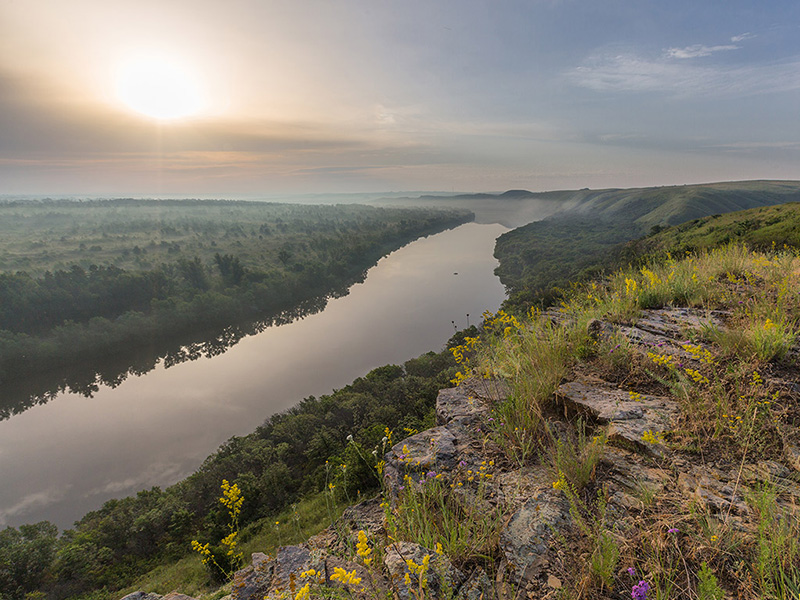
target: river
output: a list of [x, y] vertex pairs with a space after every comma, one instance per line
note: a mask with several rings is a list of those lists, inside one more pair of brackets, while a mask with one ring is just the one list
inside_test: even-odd
[[64, 528], [110, 498], [126, 496], [145, 488], [170, 485], [192, 473], [219, 445], [232, 436], [249, 434], [269, 416], [288, 408], [307, 396], [329, 393], [380, 365], [403, 362], [430, 350], [440, 350], [455, 329], [478, 323], [483, 310], [496, 310], [504, 298], [504, 289], [492, 272], [498, 263], [493, 257], [495, 238], [508, 230], [502, 225], [472, 223], [414, 242], [384, 258], [370, 270], [364, 282], [353, 286], [346, 296], [329, 301], [324, 311], [246, 338], [221, 355], [164, 368], [162, 364], [143, 376], [129, 378], [116, 388], [103, 387], [91, 398], [68, 392], [0, 423], [0, 526], [49, 520]]

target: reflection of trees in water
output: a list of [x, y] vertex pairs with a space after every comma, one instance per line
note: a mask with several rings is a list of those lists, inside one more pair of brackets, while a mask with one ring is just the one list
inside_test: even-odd
[[[220, 355], [246, 337], [260, 333], [269, 327], [287, 324], [299, 319], [322, 311], [326, 306], [329, 299], [347, 296], [350, 286], [301, 303], [276, 315], [259, 320], [207, 331], [177, 340], [155, 340], [148, 348], [135, 348], [128, 352], [96, 359], [87, 365], [56, 369], [40, 373], [23, 381], [13, 381], [0, 385], [0, 420], [5, 420], [34, 406], [45, 404], [66, 391], [91, 398], [103, 386], [115, 389], [130, 376], [141, 376], [154, 369], [159, 362], [163, 362], [165, 368], [204, 357], [209, 358]], [[356, 281], [364, 281], [365, 273]]]

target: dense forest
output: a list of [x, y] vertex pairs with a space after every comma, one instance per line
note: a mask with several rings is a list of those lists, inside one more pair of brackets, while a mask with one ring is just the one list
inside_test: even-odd
[[65, 388], [89, 395], [102, 383], [115, 386], [129, 374], [147, 372], [161, 359], [170, 364], [223, 351], [242, 337], [272, 324], [323, 308], [327, 298], [344, 294], [379, 258], [417, 238], [470, 221], [473, 214], [466, 210], [396, 209], [351, 205], [317, 206], [218, 201], [153, 201], [126, 199], [76, 202], [64, 201], [8, 202], [0, 205], [0, 418], [46, 400]]

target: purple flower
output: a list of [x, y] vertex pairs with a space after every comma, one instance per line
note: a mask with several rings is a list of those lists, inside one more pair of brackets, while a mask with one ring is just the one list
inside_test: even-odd
[[436, 476], [436, 472], [434, 471], [430, 471], [426, 473], [426, 476], [429, 478], [435, 478]]
[[467, 463], [465, 461], [461, 460], [458, 464], [459, 467], [466, 467], [467, 465]]
[[633, 567], [629, 567], [628, 569], [627, 567], [627, 571], [631, 577], [635, 577], [636, 576], [636, 572], [634, 568]]
[[670, 528], [669, 530], [668, 528], [668, 533], [672, 534], [673, 533], [677, 533], [680, 531], [676, 528]]
[[640, 580], [638, 584], [632, 587], [631, 596], [634, 600], [647, 600], [647, 593], [650, 589], [649, 585], [645, 580]]

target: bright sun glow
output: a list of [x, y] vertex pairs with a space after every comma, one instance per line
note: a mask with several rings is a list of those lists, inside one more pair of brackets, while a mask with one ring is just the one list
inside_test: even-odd
[[158, 57], [148, 57], [133, 60], [121, 65], [117, 71], [116, 90], [118, 98], [131, 109], [142, 114], [161, 120], [177, 119], [194, 115], [202, 111], [206, 104], [205, 95], [198, 80], [189, 69], [178, 63]]

